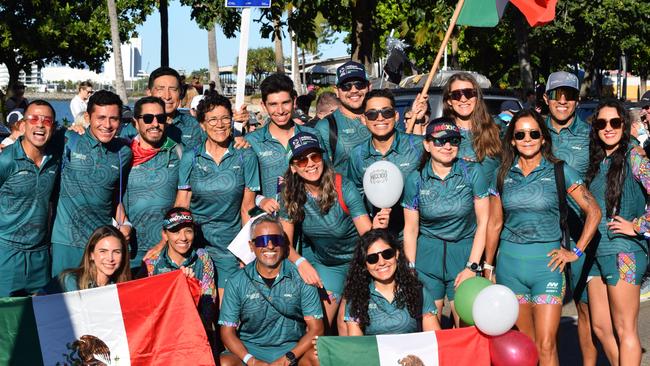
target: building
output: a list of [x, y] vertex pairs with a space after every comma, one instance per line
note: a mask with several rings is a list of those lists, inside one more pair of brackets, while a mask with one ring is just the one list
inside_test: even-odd
[[[36, 64], [32, 64], [30, 72], [20, 71], [19, 77], [19, 81], [28, 86], [32, 86], [37, 85], [42, 83], [42, 77], [41, 70]], [[0, 64], [0, 87], [5, 88], [8, 86], [9, 80], [9, 72], [4, 64]]]

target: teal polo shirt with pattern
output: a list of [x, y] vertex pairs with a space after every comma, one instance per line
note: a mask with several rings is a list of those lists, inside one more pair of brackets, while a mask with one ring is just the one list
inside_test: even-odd
[[292, 349], [306, 332], [305, 318], [321, 319], [323, 315], [321, 304], [316, 287], [308, 285], [302, 280], [295, 266], [286, 259], [281, 262], [279, 273], [269, 289], [255, 267], [257, 261], [253, 261], [231, 278], [226, 285], [218, 322], [221, 326], [238, 327], [237, 332], [240, 339], [249, 352], [257, 358], [267, 362], [271, 362], [279, 358]]
[[0, 156], [0, 245], [19, 250], [36, 250], [44, 248], [49, 244], [48, 239], [49, 205], [59, 171], [59, 158], [49, 153], [45, 155], [39, 167], [27, 157], [22, 146], [23, 137], [13, 144], [3, 149]]
[[162, 238], [161, 233], [163, 219], [166, 212], [173, 207], [176, 197], [182, 147], [168, 137], [166, 142], [158, 153], [151, 159], [141, 164], [131, 167], [128, 173], [127, 185], [123, 201], [129, 220], [132, 224], [135, 233], [132, 237], [132, 247], [130, 248], [131, 268], [139, 268], [142, 263], [142, 259], [148, 250], [160, 242]]
[[563, 160], [569, 165], [576, 170], [581, 178], [585, 178], [589, 163], [589, 148], [591, 127], [588, 123], [584, 121], [576, 114], [574, 120], [569, 127], [561, 129], [558, 133], [553, 127], [549, 116], [546, 120], [546, 124], [550, 131], [551, 135], [553, 154], [559, 159]]
[[[496, 194], [496, 175], [500, 165], [500, 160], [496, 158], [487, 156], [479, 163], [474, 149], [473, 142], [473, 135], [470, 129], [459, 128], [462, 137], [457, 156], [463, 160], [479, 164], [479, 167], [485, 176], [487, 181], [490, 186], [491, 193]], [[496, 121], [497, 126], [502, 127], [502, 125]]]
[[476, 230], [475, 199], [487, 197], [489, 193], [489, 185], [478, 164], [456, 159], [453, 164], [451, 170], [443, 180], [435, 174], [430, 162], [420, 171], [414, 171], [406, 178], [402, 205], [405, 209], [417, 210], [419, 214], [419, 231], [420, 235], [447, 241], [456, 241], [474, 236]]
[[[83, 251], [92, 232], [99, 226], [111, 224], [114, 213], [115, 200], [121, 190], [120, 183], [126, 184], [127, 179], [126, 170], [130, 165], [132, 160], [132, 153], [126, 141], [119, 138], [115, 138], [105, 145], [91, 135], [90, 129], [86, 129], [84, 135], [79, 135], [72, 131], [65, 132], [66, 140], [63, 156], [59, 199], [56, 212], [56, 217], [53, 228], [52, 243], [81, 249]], [[71, 264], [68, 268], [77, 266], [79, 262]]]
[[[193, 116], [175, 111], [175, 114], [171, 124], [166, 125], [165, 134], [177, 143], [181, 144], [184, 149], [190, 149], [200, 145], [206, 137], [205, 133], [198, 122]], [[119, 136], [123, 138], [132, 139], [139, 133], [132, 123], [122, 124]]]
[[[262, 194], [266, 197], [278, 199], [279, 188], [278, 179], [284, 176], [289, 166], [289, 162], [292, 156], [291, 150], [288, 145], [285, 147], [276, 139], [270, 133], [269, 128], [271, 121], [264, 126], [245, 136], [245, 138], [250, 145], [257, 156], [260, 169]], [[324, 146], [320, 133], [316, 130], [306, 126], [294, 125], [294, 135], [300, 132], [307, 132], [315, 135], [319, 140], [321, 146]], [[327, 155], [323, 156], [326, 160]]]
[[[327, 266], [332, 266], [350, 263], [359, 239], [359, 234], [352, 220], [367, 214], [363, 201], [355, 185], [343, 176], [342, 185], [342, 195], [351, 215], [344, 213], [337, 196], [333, 205], [326, 214], [322, 213], [317, 201], [311, 194], [307, 192], [307, 201], [304, 206], [304, 219], [301, 225], [304, 245], [312, 248], [315, 259]], [[279, 216], [286, 221], [292, 221], [288, 214], [284, 201], [281, 198]]]
[[178, 189], [192, 191], [190, 207], [196, 223], [200, 228], [205, 240], [206, 249], [216, 263], [222, 258], [234, 259], [233, 254], [226, 248], [242, 228], [241, 215], [241, 208], [245, 187], [255, 192], [260, 190], [258, 161], [252, 149], [235, 149], [232, 140], [227, 150], [218, 164], [206, 151], [205, 141], [195, 149], [186, 149], [180, 165]]
[[[559, 205], [555, 178], [554, 165], [543, 157], [540, 164], [526, 176], [524, 176], [517, 162], [514, 163], [504, 180], [501, 197], [504, 213], [504, 223], [500, 238], [509, 242], [521, 244], [560, 242], [561, 238], [561, 231], [559, 221]], [[564, 164], [564, 174], [565, 178], [564, 187], [568, 190], [573, 184], [584, 184], [578, 172], [568, 164]]]
[[356, 147], [364, 143], [371, 138], [371, 133], [359, 118], [350, 118], [344, 115], [339, 108], [332, 114], [336, 120], [337, 132], [337, 136], [336, 151], [335, 155], [332, 159], [332, 150], [329, 139], [330, 134], [329, 121], [325, 118], [317, 122], [315, 127], [320, 133], [324, 141], [324, 147], [333, 162], [333, 169], [342, 174], [347, 174], [349, 169], [349, 163], [351, 151]]
[[[363, 329], [364, 335], [401, 334], [414, 333], [422, 330], [418, 328], [418, 319], [412, 317], [406, 306], [400, 308], [396, 301], [389, 302], [375, 287], [373, 280], [369, 285], [370, 291], [370, 298], [368, 304], [368, 312], [369, 324]], [[423, 285], [422, 290], [422, 304], [420, 317], [428, 314], [437, 315], [437, 308], [435, 304], [435, 300], [428, 290]], [[345, 307], [345, 322], [357, 322], [357, 320], [350, 315], [351, 304], [348, 300]]]

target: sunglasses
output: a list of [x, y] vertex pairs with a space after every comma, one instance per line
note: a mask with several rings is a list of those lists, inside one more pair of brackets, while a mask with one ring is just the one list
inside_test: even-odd
[[428, 140], [433, 142], [435, 147], [442, 147], [446, 145], [446, 143], [448, 143], [452, 146], [454, 147], [458, 147], [459, 146], [461, 142], [461, 138], [459, 137], [448, 137], [446, 138], [432, 138], [428, 139]]
[[322, 153], [318, 152], [312, 152], [310, 154], [296, 158], [293, 160], [293, 164], [300, 168], [304, 168], [308, 165], [310, 160], [314, 163], [318, 164], [318, 163], [322, 162]]
[[45, 116], [41, 115], [28, 115], [24, 117], [25, 122], [26, 121], [32, 125], [36, 125], [40, 122], [41, 122], [46, 126], [50, 127], [52, 126], [54, 122], [52, 117]]
[[284, 246], [285, 244], [285, 240], [284, 235], [259, 235], [261, 236], [257, 236], [254, 240], [254, 243], [255, 247], [262, 248], [268, 247], [269, 243], [273, 243], [274, 246]]
[[566, 101], [577, 101], [579, 96], [579, 91], [575, 89], [571, 88], [558, 88], [552, 90], [547, 93], [548, 98], [552, 100], [559, 101], [563, 95]]
[[538, 130], [529, 130], [525, 131], [518, 131], [514, 133], [514, 139], [520, 141], [525, 139], [526, 134], [528, 134], [532, 140], [537, 140], [541, 138], [541, 132]]
[[391, 248], [389, 248], [377, 253], [369, 254], [366, 257], [366, 262], [369, 264], [376, 264], [379, 260], [379, 255], [381, 255], [382, 256], [384, 260], [389, 260], [395, 257], [396, 253], [395, 249]]
[[137, 118], [141, 118], [145, 124], [152, 124], [155, 118], [159, 124], [162, 124], [166, 122], [166, 114], [162, 113], [164, 114], [145, 114], [137, 116], [135, 117]]
[[450, 91], [450, 95], [451, 99], [458, 101], [462, 99], [463, 96], [468, 99], [472, 98], [477, 97], [478, 94], [476, 90], [472, 88], [464, 88], [466, 89], [461, 89]]
[[337, 88], [341, 90], [346, 92], [351, 90], [353, 86], [358, 90], [360, 90], [364, 89], [368, 87], [368, 82], [366, 81], [362, 81], [358, 80], [360, 81], [352, 81], [339, 84]]
[[614, 129], [620, 129], [623, 124], [623, 120], [620, 118], [613, 118], [608, 120], [604, 119], [597, 119], [592, 122], [592, 126], [597, 130], [601, 130], [605, 129], [608, 123]]
[[367, 120], [374, 121], [378, 119], [379, 115], [380, 115], [385, 119], [393, 118], [396, 114], [395, 109], [386, 107], [388, 108], [382, 108], [381, 110], [371, 109], [367, 111], [363, 112]]

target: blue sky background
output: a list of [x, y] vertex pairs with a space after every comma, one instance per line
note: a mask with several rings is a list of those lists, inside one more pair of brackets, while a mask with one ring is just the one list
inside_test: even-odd
[[[169, 27], [170, 67], [184, 70], [188, 73], [194, 70], [208, 67], [207, 32], [199, 27], [191, 18], [191, 7], [181, 6], [180, 1], [170, 1], [169, 8]], [[137, 31], [142, 41], [142, 69], [148, 73], [158, 67], [160, 63], [160, 14], [156, 11], [147, 18], [144, 24], [138, 27]], [[227, 39], [221, 30], [217, 27], [217, 45], [218, 61], [220, 66], [234, 65], [238, 55], [239, 43], [239, 37]], [[347, 55], [347, 45], [342, 42], [344, 35], [339, 35], [337, 43], [330, 45], [325, 45], [320, 48], [323, 59]], [[260, 24], [251, 20], [251, 29], [249, 39], [249, 48], [268, 47], [273, 47], [272, 40], [262, 38], [260, 34]], [[283, 51], [286, 58], [291, 56], [290, 42], [286, 37], [283, 41]], [[251, 19], [259, 18], [259, 13], [253, 10]]]

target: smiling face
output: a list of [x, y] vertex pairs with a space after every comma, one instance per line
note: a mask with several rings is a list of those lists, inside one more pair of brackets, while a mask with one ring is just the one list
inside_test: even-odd
[[603, 129], [598, 130], [598, 136], [605, 146], [605, 149], [612, 151], [617, 148], [623, 136], [623, 124], [617, 128], [612, 127], [611, 119], [623, 119], [619, 115], [617, 109], [612, 107], [604, 107], [599, 110], [595, 120], [603, 120], [607, 121]]
[[[268, 269], [276, 269], [284, 258], [284, 247], [276, 244], [270, 241], [266, 247], [256, 247], [252, 239], [249, 243], [250, 248], [255, 254], [259, 265]], [[266, 235], [285, 235], [280, 225], [269, 222], [263, 222], [256, 226], [253, 235], [253, 239], [259, 236]]]
[[[514, 129], [513, 139], [511, 140], [511, 144], [515, 147], [521, 157], [528, 158], [532, 158], [541, 153], [541, 148], [545, 141], [543, 136], [541, 136], [541, 130], [536, 120], [533, 117], [527, 116], [517, 120]], [[515, 137], [518, 135], [522, 135], [523, 139], [519, 140]], [[540, 138], [533, 138], [537, 136]]]
[[262, 102], [262, 105], [268, 114], [272, 122], [279, 127], [287, 126], [292, 121], [291, 117], [293, 112], [294, 101], [289, 92], [281, 91], [280, 92], [274, 93], [268, 95], [266, 101]]
[[91, 113], [86, 112], [90, 125], [90, 130], [93, 136], [102, 143], [109, 143], [115, 136], [119, 127], [121, 115], [119, 105], [104, 105], [106, 106], [95, 105]]
[[459, 150], [459, 146], [452, 146], [450, 142], [446, 142], [441, 146], [437, 146], [433, 139], [428, 138], [423, 141], [425, 150], [431, 155], [431, 160], [446, 166], [450, 165], [456, 158]]
[[[290, 165], [291, 171], [298, 174], [306, 183], [317, 184], [321, 178], [324, 170], [324, 164], [322, 160], [322, 153], [317, 150], [309, 150], [300, 156], [292, 158]], [[307, 158], [306, 165], [305, 165], [305, 158]]]
[[[366, 116], [366, 125], [368, 129], [375, 138], [382, 138], [391, 135], [394, 131], [396, 120], [399, 120], [399, 115], [396, 111], [394, 116], [389, 118], [384, 118], [382, 114], [378, 112], [377, 119], [371, 120]], [[391, 109], [395, 110], [391, 104], [391, 102], [388, 98], [378, 97], [374, 97], [366, 101], [365, 111], [378, 111]]]
[[[363, 80], [351, 80], [344, 83], [350, 85], [350, 89], [346, 91], [347, 87], [338, 86], [336, 89], [336, 94], [340, 101], [342, 106], [349, 111], [355, 113], [361, 110], [364, 100], [365, 96], [370, 89], [370, 85], [367, 81]], [[360, 89], [356, 87], [360, 84], [362, 86]]]
[[153, 87], [147, 91], [149, 96], [155, 96], [161, 98], [165, 104], [165, 113], [172, 115], [180, 105], [180, 94], [181, 92], [179, 83], [177, 78], [171, 75], [164, 75], [156, 78], [153, 82]]
[[95, 264], [96, 272], [96, 279], [98, 283], [107, 283], [113, 274], [119, 269], [122, 262], [122, 258], [123, 252], [121, 243], [119, 239], [113, 236], [108, 236], [99, 240], [95, 245], [94, 249], [91, 254], [91, 261]]
[[[447, 102], [452, 108], [457, 117], [464, 119], [469, 118], [472, 114], [475, 108], [477, 102], [477, 98], [476, 96], [468, 98], [464, 93], [459, 100], [453, 98], [449, 98]], [[450, 86], [450, 93], [459, 92], [457, 91], [468, 89], [474, 89], [474, 86], [470, 81], [456, 80]]]
[[25, 122], [18, 122], [23, 124], [24, 131], [24, 139], [25, 143], [31, 145], [37, 149], [43, 149], [52, 136], [53, 123], [53, 111], [48, 106], [32, 104], [25, 112]]
[[[548, 92], [544, 95], [544, 99], [548, 106], [551, 118], [556, 124], [564, 125], [572, 121], [575, 114], [577, 103], [577, 99], [573, 99], [573, 97], [568, 98], [566, 97], [575, 94], [575, 89], [569, 88], [557, 88], [561, 90], [555, 90], [555, 93]], [[550, 98], [549, 93], [558, 95], [554, 98]]]
[[[165, 118], [161, 122], [156, 118], [149, 124], [145, 123], [144, 119], [141, 117], [136, 119], [136, 126], [142, 142], [143, 141], [151, 148], [160, 144], [164, 137], [164, 133], [166, 125]], [[163, 109], [158, 103], [148, 103], [142, 105], [141, 115], [148, 115], [146, 114], [158, 115], [165, 114]]]
[[201, 128], [207, 133], [209, 139], [214, 142], [221, 143], [226, 141], [230, 138], [232, 129], [231, 124], [231, 117], [228, 109], [222, 106], [215, 106], [214, 108], [207, 112], [206, 111], [204, 119], [200, 124]]
[[174, 231], [168, 230], [164, 230], [167, 237], [168, 250], [170, 254], [170, 257], [175, 257], [174, 255], [185, 257], [190, 250], [193, 243], [194, 235], [195, 235], [193, 225], [185, 225], [180, 227], [178, 230], [174, 229]]
[[[400, 254], [399, 250], [393, 258], [385, 259], [380, 253], [378, 263], [371, 264], [366, 261], [366, 268], [373, 279], [376, 281], [384, 283], [388, 283], [394, 280], [395, 273], [397, 268], [397, 259]], [[366, 256], [382, 252], [387, 249], [391, 249], [391, 246], [383, 240], [379, 239], [369, 246]]]

